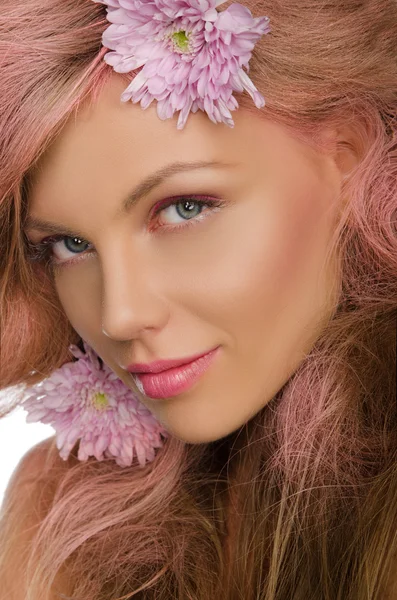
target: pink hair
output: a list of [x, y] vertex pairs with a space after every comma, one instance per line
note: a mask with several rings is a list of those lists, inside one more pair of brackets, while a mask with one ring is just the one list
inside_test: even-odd
[[[37, 499], [38, 525], [23, 558], [26, 565], [26, 600], [47, 600], [60, 572], [66, 572], [74, 599], [111, 600], [118, 598], [225, 600], [236, 598], [268, 600], [378, 600], [397, 545], [397, 441], [396, 388], [397, 242], [397, 6], [394, 0], [257, 0], [244, 0], [255, 16], [267, 14], [273, 31], [256, 45], [249, 75], [267, 99], [264, 113], [316, 147], [322, 126], [347, 124], [355, 129], [362, 158], [359, 166], [346, 181], [343, 192], [348, 199], [329, 251], [336, 248], [341, 258], [339, 297], [334, 316], [292, 377], [264, 408], [234, 434], [207, 445], [189, 445], [170, 437], [151, 465], [121, 469], [108, 462], [79, 463], [73, 455], [65, 465], [59, 458], [54, 442], [48, 449], [40, 472], [28, 486], [27, 501], [12, 493], [8, 496], [1, 525], [0, 580], [10, 562], [20, 560], [16, 547], [32, 493]], [[107, 24], [104, 7], [86, 0], [3, 0], [0, 15], [0, 323], [1, 344], [0, 389], [21, 382], [34, 383], [68, 360], [68, 344], [78, 340], [60, 305], [46, 270], [27, 263], [21, 227], [27, 208], [30, 171], [66, 121], [84, 100], [94, 101], [112, 70], [102, 61], [101, 36]], [[241, 98], [241, 106], [250, 111], [251, 101]]]

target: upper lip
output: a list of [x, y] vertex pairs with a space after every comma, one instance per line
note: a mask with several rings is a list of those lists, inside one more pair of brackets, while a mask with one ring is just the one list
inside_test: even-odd
[[159, 373], [166, 370], [183, 365], [190, 363], [207, 354], [213, 350], [207, 350], [207, 351], [191, 356], [181, 358], [177, 359], [163, 360], [159, 360], [149, 363], [132, 363], [126, 367], [126, 370], [132, 373]]

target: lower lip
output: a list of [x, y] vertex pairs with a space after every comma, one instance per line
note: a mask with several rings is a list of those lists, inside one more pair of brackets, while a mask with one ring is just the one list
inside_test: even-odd
[[131, 373], [139, 390], [147, 396], [154, 399], [162, 399], [172, 397], [182, 393], [190, 389], [193, 385], [207, 370], [213, 361], [220, 347], [217, 347], [209, 353], [190, 363], [155, 374]]

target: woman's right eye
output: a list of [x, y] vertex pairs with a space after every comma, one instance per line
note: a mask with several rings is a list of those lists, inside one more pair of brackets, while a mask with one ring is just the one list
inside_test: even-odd
[[33, 262], [56, 264], [69, 263], [68, 257], [57, 257], [53, 252], [62, 253], [65, 249], [67, 250], [76, 256], [85, 252], [90, 243], [77, 237], [66, 236], [60, 235], [56, 235], [42, 240], [41, 242], [34, 244], [28, 241], [28, 259]]
[[[59, 240], [52, 245], [52, 251], [54, 252], [57, 247], [56, 253], [61, 254], [65, 250], [74, 254], [79, 254], [85, 252], [90, 245], [90, 243], [83, 240], [79, 238], [74, 238], [66, 236], [62, 236]], [[63, 261], [65, 259], [67, 262], [68, 258], [67, 256], [63, 258], [62, 257], [55, 259]]]

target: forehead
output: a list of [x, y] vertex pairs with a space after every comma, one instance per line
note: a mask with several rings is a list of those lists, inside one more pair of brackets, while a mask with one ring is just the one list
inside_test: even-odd
[[158, 117], [155, 102], [145, 111], [137, 104], [121, 102], [120, 97], [126, 86], [126, 80], [114, 72], [94, 102], [86, 102], [68, 121], [56, 139], [41, 158], [32, 176], [32, 192], [30, 196], [30, 207], [48, 213], [48, 206], [63, 210], [71, 206], [78, 206], [82, 198], [91, 198], [95, 201], [100, 197], [124, 197], [131, 187], [146, 177], [172, 163], [209, 161], [233, 164], [250, 179], [262, 177], [263, 165], [267, 165], [276, 177], [276, 164], [282, 170], [286, 162], [298, 156], [299, 160], [312, 152], [282, 128], [252, 111], [238, 109], [233, 112], [235, 127], [231, 128], [223, 124], [213, 124], [204, 112], [191, 113], [183, 130], [176, 130], [177, 118], [162, 120]]
[[39, 173], [45, 171], [47, 178], [51, 172], [62, 178], [63, 173], [77, 173], [84, 168], [107, 165], [109, 170], [115, 168], [119, 165], [122, 170], [133, 171], [139, 165], [138, 171], [154, 170], [163, 166], [165, 162], [172, 162], [182, 160], [188, 155], [191, 160], [198, 158], [202, 159], [204, 153], [208, 161], [234, 146], [237, 136], [243, 152], [245, 145], [250, 143], [247, 127], [241, 128], [237, 131], [226, 127], [213, 124], [205, 114], [200, 111], [190, 115], [184, 130], [176, 130], [177, 115], [172, 119], [161, 120], [157, 115], [155, 102], [146, 110], [130, 102], [121, 103], [120, 96], [126, 86], [126, 80], [113, 73], [95, 102], [89, 102], [82, 106], [68, 121], [57, 138], [43, 156], [35, 180], [40, 180]]

